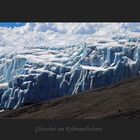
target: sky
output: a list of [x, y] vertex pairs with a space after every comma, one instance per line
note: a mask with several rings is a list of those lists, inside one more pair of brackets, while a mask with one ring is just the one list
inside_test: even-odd
[[12, 27], [10, 28], [23, 26], [25, 25], [25, 22], [0, 22], [0, 27]]

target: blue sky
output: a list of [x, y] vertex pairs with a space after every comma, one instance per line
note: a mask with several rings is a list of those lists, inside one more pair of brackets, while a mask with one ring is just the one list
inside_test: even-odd
[[25, 25], [25, 22], [0, 22], [0, 27], [13, 27], [11, 28], [15, 27], [19, 27]]

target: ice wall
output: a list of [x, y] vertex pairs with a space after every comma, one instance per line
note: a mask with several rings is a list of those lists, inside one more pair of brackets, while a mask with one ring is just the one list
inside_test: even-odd
[[40, 46], [35, 48], [33, 47], [27, 48], [23, 51], [11, 55], [7, 55], [1, 56], [0, 63], [0, 72], [1, 84], [5, 82], [9, 85], [0, 90], [0, 108], [16, 108], [23, 105], [33, 103], [39, 102], [51, 99], [68, 95], [72, 95], [96, 88], [103, 87], [117, 82], [123, 80], [127, 79], [130, 77], [135, 76], [140, 74], [140, 41], [138, 37], [127, 37], [113, 36], [110, 40], [106, 39], [98, 39], [93, 43], [83, 43], [72, 45], [64, 46], [66, 47], [56, 46], [45, 47]]

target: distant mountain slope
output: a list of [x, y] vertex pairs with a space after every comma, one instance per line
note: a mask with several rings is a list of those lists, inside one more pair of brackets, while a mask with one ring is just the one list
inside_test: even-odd
[[60, 98], [46, 102], [27, 106], [16, 109], [3, 112], [0, 113], [0, 118], [29, 119], [62, 119], [66, 118], [73, 119], [97, 119], [101, 118], [112, 119], [120, 119], [118, 118], [127, 119], [131, 119], [140, 118], [140, 76], [137, 76], [124, 81], [120, 82], [117, 84], [103, 88], [102, 88], [87, 92], [86, 94], [81, 94], [70, 96]]

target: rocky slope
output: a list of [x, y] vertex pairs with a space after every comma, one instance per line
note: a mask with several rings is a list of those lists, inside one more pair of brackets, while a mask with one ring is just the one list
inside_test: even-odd
[[70, 96], [60, 98], [46, 102], [30, 105], [13, 110], [8, 110], [0, 113], [0, 118], [3, 119], [35, 119], [89, 119], [136, 119], [140, 118], [140, 76], [136, 77], [134, 77], [124, 81], [118, 83], [114, 85], [103, 88], [98, 89], [81, 94]]

